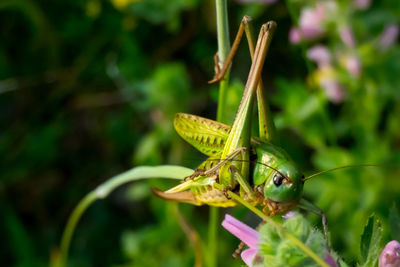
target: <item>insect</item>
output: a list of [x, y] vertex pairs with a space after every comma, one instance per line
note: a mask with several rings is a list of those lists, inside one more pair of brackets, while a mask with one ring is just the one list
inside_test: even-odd
[[[272, 35], [276, 27], [276, 23], [272, 21], [262, 25], [256, 45], [252, 36], [251, 27], [251, 17], [245, 16], [241, 23], [233, 45], [226, 61], [221, 70], [216, 66], [216, 74], [212, 82], [222, 79], [230, 65], [244, 32], [248, 40], [250, 53], [253, 59], [243, 96], [232, 127], [219, 122], [193, 115], [180, 113], [176, 114], [174, 121], [175, 128], [181, 137], [200, 151], [210, 157], [200, 165], [191, 176], [187, 177], [182, 183], [164, 192], [157, 189], [153, 190], [155, 194], [165, 199], [199, 205], [206, 205], [224, 207], [234, 206], [238, 204], [228, 196], [226, 192], [231, 191], [253, 205], [262, 205], [266, 214], [272, 216], [285, 213], [297, 206], [309, 210], [322, 216], [325, 234], [327, 233], [326, 224], [326, 219], [322, 211], [302, 197], [304, 183], [306, 179], [289, 155], [278, 145], [274, 125], [267, 105], [264, 99], [261, 73]], [[257, 100], [259, 132], [258, 137], [251, 137], [252, 112], [255, 100]]]

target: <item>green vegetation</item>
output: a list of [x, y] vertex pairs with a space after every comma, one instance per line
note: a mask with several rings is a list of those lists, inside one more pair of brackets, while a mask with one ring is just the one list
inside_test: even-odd
[[[216, 119], [219, 85], [208, 85], [207, 81], [213, 77], [214, 55], [217, 50], [217, 37], [214, 1], [179, 0], [169, 1], [156, 0], [64, 1], [3, 0], [0, 4], [0, 151], [2, 156], [0, 185], [1, 239], [0, 262], [5, 266], [45, 266], [58, 260], [60, 256], [59, 243], [68, 217], [81, 199], [109, 178], [137, 166], [173, 164], [194, 168], [206, 158], [184, 142], [174, 131], [172, 123], [175, 113], [184, 112]], [[376, 255], [388, 241], [399, 238], [398, 212], [400, 188], [400, 49], [398, 41], [400, 6], [398, 0], [370, 1], [331, 0], [323, 4], [306, 0], [260, 1], [254, 3], [228, 2], [230, 36], [234, 36], [244, 14], [253, 16], [256, 29], [267, 20], [275, 20], [278, 25], [263, 71], [263, 80], [281, 144], [307, 175], [338, 166], [365, 163], [380, 164], [376, 167], [348, 169], [329, 173], [311, 179], [304, 188], [306, 197], [326, 212], [333, 249], [351, 266], [357, 262], [369, 267], [377, 263]], [[176, 185], [176, 181], [153, 179], [133, 183], [113, 191], [108, 198], [94, 203], [83, 216], [72, 240], [69, 259], [70, 266], [194, 266], [196, 253], [204, 251], [200, 264], [208, 262], [208, 208], [167, 202], [152, 195], [150, 187], [166, 189]], [[225, 122], [232, 124], [250, 66], [247, 44], [242, 43], [231, 69], [226, 98]], [[242, 261], [230, 257], [240, 242], [219, 226], [217, 258], [219, 265], [241, 266]], [[260, 219], [244, 207], [220, 210], [220, 214], [229, 213], [256, 228]], [[306, 213], [306, 223], [321, 229], [320, 217]]]

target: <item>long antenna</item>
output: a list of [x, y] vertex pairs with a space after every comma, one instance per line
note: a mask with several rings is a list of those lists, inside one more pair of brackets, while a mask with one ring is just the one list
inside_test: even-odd
[[338, 167], [330, 169], [315, 173], [303, 179], [305, 181], [310, 179], [316, 176], [329, 172], [338, 170], [347, 168], [360, 167], [377, 167], [381, 165], [375, 164], [357, 164], [355, 165], [351, 165]]

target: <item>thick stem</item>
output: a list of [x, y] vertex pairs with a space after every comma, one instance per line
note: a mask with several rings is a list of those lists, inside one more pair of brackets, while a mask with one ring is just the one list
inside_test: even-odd
[[[217, 29], [218, 47], [218, 51], [219, 63], [221, 69], [223, 64], [227, 57], [230, 49], [229, 27], [228, 22], [227, 0], [216, 0], [216, 11]], [[224, 79], [220, 83], [217, 114], [217, 121], [227, 123], [225, 114], [226, 108], [227, 93], [229, 82], [229, 69], [225, 75]]]

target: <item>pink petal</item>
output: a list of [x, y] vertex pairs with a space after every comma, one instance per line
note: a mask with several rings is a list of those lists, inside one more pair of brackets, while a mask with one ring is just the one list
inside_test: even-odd
[[289, 38], [290, 42], [296, 44], [300, 42], [301, 40], [300, 32], [299, 29], [292, 27], [289, 32]]
[[315, 8], [305, 8], [301, 10], [299, 21], [299, 27], [300, 35], [302, 39], [311, 40], [320, 37], [324, 31], [322, 27], [323, 22], [326, 16], [326, 6], [318, 2]]
[[242, 241], [251, 248], [252, 248], [256, 249], [259, 241], [259, 233], [255, 230], [238, 220], [228, 214], [226, 214], [222, 224], [223, 227], [234, 235]]
[[343, 101], [344, 97], [344, 93], [343, 90], [338, 82], [334, 80], [327, 80], [329, 81], [324, 81], [320, 84], [322, 88], [324, 88], [326, 94], [332, 103], [336, 103], [337, 104]]
[[387, 243], [387, 244], [381, 253], [379, 257], [379, 267], [396, 267], [400, 266], [400, 244], [398, 241], [394, 240]]
[[397, 38], [399, 34], [399, 27], [396, 25], [391, 25], [387, 26], [382, 34], [381, 34], [379, 43], [379, 47], [383, 50], [387, 49], [388, 48], [395, 43]]
[[352, 56], [348, 56], [350, 57], [346, 58], [346, 68], [353, 77], [359, 77], [359, 76], [361, 72], [361, 68], [359, 59], [355, 56], [354, 55]]
[[296, 216], [296, 213], [292, 211], [287, 212], [285, 215], [281, 216], [286, 219]]
[[257, 249], [251, 248], [245, 250], [241, 253], [241, 257], [244, 262], [250, 267], [251, 267], [255, 258], [257, 254]]
[[304, 26], [300, 26], [300, 33], [301, 37], [307, 40], [310, 40], [315, 39], [321, 36], [323, 33], [322, 29], [317, 25], [302, 25]]
[[371, 1], [369, 0], [355, 0], [354, 3], [355, 6], [359, 9], [363, 10], [369, 8], [369, 7], [371, 3]]
[[319, 67], [325, 66], [330, 64], [331, 59], [331, 55], [328, 49], [324, 46], [320, 45], [316, 45], [308, 50], [307, 53], [307, 57], [311, 60], [317, 63]]

